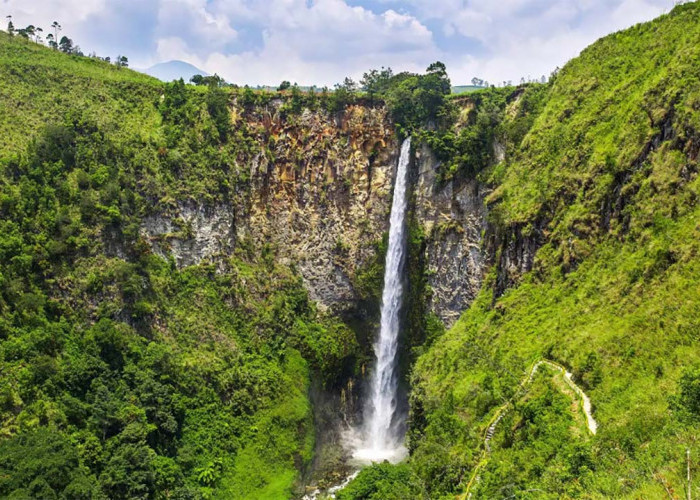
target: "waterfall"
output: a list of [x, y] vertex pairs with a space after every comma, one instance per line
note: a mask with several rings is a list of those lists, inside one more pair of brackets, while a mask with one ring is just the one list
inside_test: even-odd
[[406, 451], [402, 444], [401, 422], [396, 414], [398, 396], [397, 353], [401, 310], [403, 294], [403, 271], [406, 249], [406, 228], [405, 217], [407, 206], [406, 192], [407, 184], [407, 169], [410, 158], [411, 140], [409, 136], [402, 144], [396, 175], [390, 219], [389, 243], [386, 256], [381, 315], [381, 326], [378, 339], [374, 345], [376, 364], [372, 374], [368, 404], [366, 408], [362, 448], [355, 450], [355, 458], [366, 461], [399, 460], [404, 457]]

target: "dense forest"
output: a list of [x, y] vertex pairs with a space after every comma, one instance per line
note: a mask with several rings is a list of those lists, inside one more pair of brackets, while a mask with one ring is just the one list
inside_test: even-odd
[[[454, 221], [442, 221], [430, 232], [411, 219], [404, 377], [410, 397], [407, 443], [411, 455], [404, 463], [367, 466], [336, 498], [343, 499], [470, 498], [660, 498], [682, 494], [688, 472], [698, 477], [700, 402], [700, 220], [698, 166], [700, 144], [700, 3], [677, 6], [670, 14], [601, 39], [545, 82], [483, 89], [454, 97], [444, 64], [435, 62], [422, 74], [369, 70], [358, 88], [351, 82], [320, 93], [286, 85], [277, 92], [225, 86], [215, 78], [198, 85], [163, 83], [122, 66], [44, 47], [24, 37], [0, 32], [0, 348], [0, 497], [12, 498], [118, 499], [285, 498], [301, 496], [314, 462], [318, 429], [310, 392], [313, 384], [332, 392], [363, 378], [371, 352], [370, 326], [379, 301], [385, 241], [376, 241], [375, 254], [353, 281], [371, 318], [364, 325], [313, 302], [299, 268], [274, 246], [248, 237], [237, 238], [233, 250], [185, 267], [154, 249], [143, 230], [146, 219], [184, 204], [235, 205], [256, 189], [250, 166], [262, 157], [275, 166], [279, 136], [266, 137], [251, 117], [271, 108], [283, 122], [297, 126], [314, 113], [341, 124], [350, 107], [382, 109], [398, 140], [410, 135], [436, 158], [436, 188], [473, 180], [483, 187], [488, 218], [483, 230], [484, 280], [477, 298], [449, 330], [426, 307], [431, 295], [421, 250], [428, 240], [461, 231]], [[522, 381], [540, 359], [563, 365], [591, 399], [599, 431], [589, 433], [578, 396], [555, 370], [541, 368], [524, 387]], [[193, 237], [193, 225], [179, 218], [160, 244]], [[334, 179], [322, 188], [344, 200], [350, 179]], [[378, 140], [365, 152], [371, 160], [380, 154]], [[339, 240], [334, 250], [339, 260], [347, 250]], [[292, 170], [305, 169], [301, 157]]]

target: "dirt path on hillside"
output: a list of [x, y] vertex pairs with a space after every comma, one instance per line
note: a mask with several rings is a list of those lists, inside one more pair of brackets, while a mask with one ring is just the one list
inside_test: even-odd
[[488, 461], [488, 457], [491, 452], [490, 442], [494, 435], [498, 425], [506, 414], [513, 408], [514, 401], [523, 397], [528, 392], [528, 387], [531, 383], [538, 369], [543, 365], [553, 369], [562, 374], [564, 380], [570, 389], [574, 392], [578, 399], [586, 419], [586, 426], [591, 435], [596, 435], [598, 426], [592, 414], [592, 405], [590, 399], [580, 387], [573, 381], [571, 373], [563, 366], [550, 360], [545, 359], [541, 359], [534, 364], [528, 374], [520, 384], [520, 388], [511, 399], [497, 410], [489, 423], [484, 434], [483, 448], [480, 460], [475, 468], [471, 478], [466, 488], [465, 493], [456, 498], [466, 500], [471, 500], [471, 489], [479, 480], [479, 474]]

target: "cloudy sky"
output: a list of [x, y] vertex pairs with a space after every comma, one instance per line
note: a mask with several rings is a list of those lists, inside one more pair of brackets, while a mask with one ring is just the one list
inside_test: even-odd
[[468, 83], [474, 75], [492, 82], [547, 75], [600, 36], [658, 16], [672, 8], [674, 0], [41, 0], [0, 0], [0, 16], [13, 15], [17, 27], [33, 24], [46, 28], [56, 19], [63, 25], [63, 33], [74, 39], [86, 53], [94, 51], [103, 56], [128, 55], [132, 66], [144, 68], [158, 62], [180, 59], [239, 84], [276, 84], [282, 80], [307, 84], [332, 85], [348, 75], [357, 79], [369, 68], [390, 66], [395, 70], [422, 71], [433, 60], [445, 61], [454, 84]]

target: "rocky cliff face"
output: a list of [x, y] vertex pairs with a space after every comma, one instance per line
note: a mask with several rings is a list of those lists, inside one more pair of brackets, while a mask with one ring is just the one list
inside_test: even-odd
[[247, 221], [236, 229], [238, 237], [249, 237], [259, 243], [270, 242], [279, 248], [281, 257], [297, 265], [312, 299], [332, 309], [345, 309], [355, 298], [352, 282], [353, 275], [373, 253], [375, 243], [387, 229], [388, 217], [398, 145], [384, 109], [353, 105], [338, 117], [305, 111], [296, 123], [287, 121], [271, 109], [253, 117], [255, 126], [261, 130], [261, 139], [269, 134], [274, 140], [274, 160], [259, 156], [251, 164], [252, 189], [240, 219]]
[[455, 178], [443, 184], [437, 183], [436, 174], [439, 165], [429, 148], [423, 143], [417, 152], [417, 169], [415, 185], [415, 215], [417, 222], [422, 225], [427, 236], [426, 245], [426, 279], [433, 293], [428, 308], [439, 317], [447, 327], [451, 326], [472, 301], [481, 287], [486, 259], [483, 249], [483, 237], [486, 227], [485, 186], [475, 179]]
[[165, 257], [172, 255], [176, 264], [180, 268], [198, 264], [206, 259], [212, 259], [220, 255], [224, 255], [233, 248], [235, 237], [234, 211], [232, 206], [221, 204], [207, 206], [190, 203], [179, 203], [175, 212], [169, 215], [161, 214], [147, 216], [144, 220], [141, 233], [148, 238], [155, 253]]
[[[353, 279], [375, 253], [377, 243], [387, 229], [399, 145], [385, 108], [362, 105], [351, 106], [338, 115], [308, 110], [292, 115], [285, 111], [282, 100], [274, 100], [266, 105], [247, 108], [237, 105], [232, 108], [233, 124], [245, 127], [255, 143], [254, 151], [239, 160], [250, 182], [224, 203], [209, 205], [182, 202], [168, 212], [147, 216], [141, 230], [157, 254], [173, 258], [179, 268], [229, 255], [240, 244], [252, 245], [257, 252], [269, 247], [282, 262], [297, 267], [312, 298], [323, 308], [339, 313], [355, 308], [359, 297]], [[474, 299], [481, 286], [487, 264], [497, 264], [496, 294], [500, 294], [532, 266], [533, 256], [539, 244], [535, 235], [524, 235], [516, 228], [498, 230], [488, 225], [485, 199], [489, 189], [477, 179], [457, 176], [446, 182], [437, 181], [438, 162], [425, 143], [417, 145], [412, 176], [414, 220], [425, 230], [425, 278], [430, 290], [427, 307], [449, 328]], [[497, 141], [493, 144], [495, 161], [503, 161], [505, 146]], [[474, 107], [469, 99], [459, 103], [465, 114]]]
[[[232, 111], [234, 123], [246, 126], [256, 141], [255, 153], [242, 159], [244, 169], [249, 173], [249, 186], [224, 203], [209, 206], [182, 202], [172, 212], [155, 214], [146, 218], [141, 230], [156, 253], [166, 257], [172, 255], [178, 267], [194, 265], [231, 253], [238, 244], [251, 243], [259, 250], [269, 244], [281, 260], [298, 268], [311, 297], [322, 307], [338, 312], [354, 308], [358, 297], [353, 287], [354, 276], [375, 252], [375, 244], [386, 230], [399, 145], [385, 108], [356, 105], [337, 115], [306, 110], [301, 114], [289, 116], [284, 112], [282, 100], [252, 109], [235, 106]], [[419, 144], [412, 176], [415, 219], [423, 228], [427, 236], [425, 249], [426, 279], [432, 293], [428, 306], [449, 328], [469, 305], [479, 291], [488, 259], [483, 237], [487, 232], [485, 197], [488, 189], [476, 179], [455, 178], [444, 183], [437, 182], [438, 162], [426, 144]]]
[[172, 255], [179, 267], [196, 264], [229, 253], [241, 242], [252, 243], [258, 250], [269, 244], [281, 260], [297, 267], [312, 298], [323, 308], [341, 311], [352, 306], [356, 298], [352, 283], [354, 274], [374, 252], [374, 244], [387, 228], [391, 194], [398, 146], [393, 129], [384, 109], [359, 105], [349, 107], [340, 115], [306, 110], [298, 115], [286, 115], [281, 99], [251, 110], [238, 105], [232, 109], [234, 124], [244, 124], [255, 140], [254, 154], [242, 158], [243, 168], [249, 172], [249, 187], [225, 203], [212, 206], [180, 204], [170, 213], [156, 214], [147, 218], [141, 230], [159, 255]]

